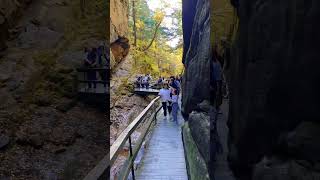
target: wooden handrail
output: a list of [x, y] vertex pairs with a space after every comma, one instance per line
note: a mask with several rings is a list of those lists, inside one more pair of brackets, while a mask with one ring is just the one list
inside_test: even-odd
[[[94, 169], [92, 169], [84, 179], [85, 180], [98, 180], [103, 179], [109, 169], [110, 170], [113, 163], [114, 163], [118, 156], [120, 151], [123, 147], [130, 136], [136, 129], [140, 123], [144, 120], [144, 117], [148, 114], [149, 110], [153, 107], [160, 97], [158, 96], [150, 102], [148, 106], [128, 125], [126, 129], [122, 131], [122, 132], [113, 144], [110, 149], [110, 151], [98, 164]], [[147, 128], [143, 134], [143, 137], [139, 139], [138, 146], [134, 148], [136, 149], [133, 151], [135, 152], [133, 157], [130, 158], [134, 159], [136, 155], [138, 150], [139, 150], [146, 135], [146, 134], [149, 130], [152, 121], [150, 121], [147, 126]], [[129, 162], [129, 164], [132, 164], [132, 159]], [[127, 171], [124, 176], [128, 177], [127, 176]], [[155, 112], [154, 115], [156, 114]]]
[[147, 113], [148, 111], [152, 106], [160, 97], [158, 97], [151, 101], [151, 102], [133, 121], [133, 122], [129, 124], [129, 125], [119, 136], [113, 144], [110, 149], [110, 160], [111, 164], [114, 162], [118, 155], [120, 150], [123, 146], [128, 138], [133, 132], [143, 119], [143, 118]]

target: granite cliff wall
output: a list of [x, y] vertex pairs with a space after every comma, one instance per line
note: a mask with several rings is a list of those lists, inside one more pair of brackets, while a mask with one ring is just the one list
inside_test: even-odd
[[233, 48], [231, 64], [230, 101], [229, 125], [230, 131], [230, 147], [229, 160], [236, 175], [241, 179], [280, 179], [284, 180], [293, 178], [298, 179], [319, 179], [320, 175], [316, 171], [320, 161], [319, 154], [320, 147], [318, 143], [320, 139], [319, 132], [320, 128], [319, 124], [320, 116], [318, 112], [320, 108], [319, 94], [320, 90], [320, 76], [318, 68], [320, 64], [319, 57], [319, 43], [320, 37], [319, 33], [320, 28], [317, 24], [320, 14], [320, 2], [309, 0], [291, 0], [275, 1], [269, 0], [263, 1], [253, 0], [249, 1], [243, 0], [236, 1], [231, 2], [237, 9], [240, 22], [236, 41]]
[[210, 120], [210, 111], [211, 109], [208, 103], [210, 96], [209, 88], [210, 82], [210, 66], [209, 66], [211, 57], [210, 48], [210, 0], [193, 0], [191, 1], [183, 1], [183, 9], [182, 13], [184, 40], [184, 48], [183, 61], [185, 68], [182, 85], [182, 102], [181, 111], [188, 121], [183, 128], [183, 138], [185, 146], [189, 179], [209, 179], [208, 169], [209, 161], [209, 144], [210, 136], [209, 132]]
[[111, 70], [114, 70], [116, 66], [124, 60], [127, 55], [129, 51], [129, 42], [127, 38], [129, 25], [128, 26], [129, 12], [129, 1], [127, 0], [111, 0], [110, 3], [110, 42], [111, 46], [110, 57]]
[[19, 0], [15, 1], [9, 0], [2, 0], [0, 3], [0, 51], [5, 49], [6, 47], [7, 49], [6, 41], [10, 36], [13, 32], [9, 30], [15, 23], [15, 22], [20, 15], [21, 17], [22, 12], [32, 0]]

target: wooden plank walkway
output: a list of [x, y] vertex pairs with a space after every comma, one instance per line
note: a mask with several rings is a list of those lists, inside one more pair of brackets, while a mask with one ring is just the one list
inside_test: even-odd
[[143, 88], [135, 88], [134, 91], [136, 94], [146, 95], [151, 94], [157, 95], [159, 92], [159, 90], [157, 89], [147, 88], [149, 89]]
[[154, 128], [149, 141], [149, 144], [146, 149], [141, 162], [136, 172], [136, 179], [139, 180], [188, 180], [184, 151], [181, 133], [181, 126], [184, 121], [180, 112], [178, 115], [178, 124], [175, 122], [173, 122], [171, 115], [167, 115], [167, 117], [164, 117], [163, 110], [160, 110], [157, 116], [157, 123]]

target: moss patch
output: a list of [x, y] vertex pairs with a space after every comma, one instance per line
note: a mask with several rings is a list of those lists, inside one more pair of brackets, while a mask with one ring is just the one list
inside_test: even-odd
[[189, 178], [189, 180], [209, 180], [209, 176], [207, 168], [205, 162], [200, 153], [192, 137], [188, 123], [187, 121], [183, 127], [183, 132], [182, 130], [183, 135], [183, 140], [187, 165], [187, 169]]

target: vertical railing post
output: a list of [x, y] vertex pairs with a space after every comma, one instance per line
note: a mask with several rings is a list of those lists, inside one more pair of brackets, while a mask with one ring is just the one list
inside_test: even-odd
[[[129, 137], [129, 143], [130, 157], [134, 156], [133, 155], [132, 148], [131, 135]], [[133, 161], [131, 169], [131, 172], [133, 180], [135, 180], [134, 165], [134, 161]]]

